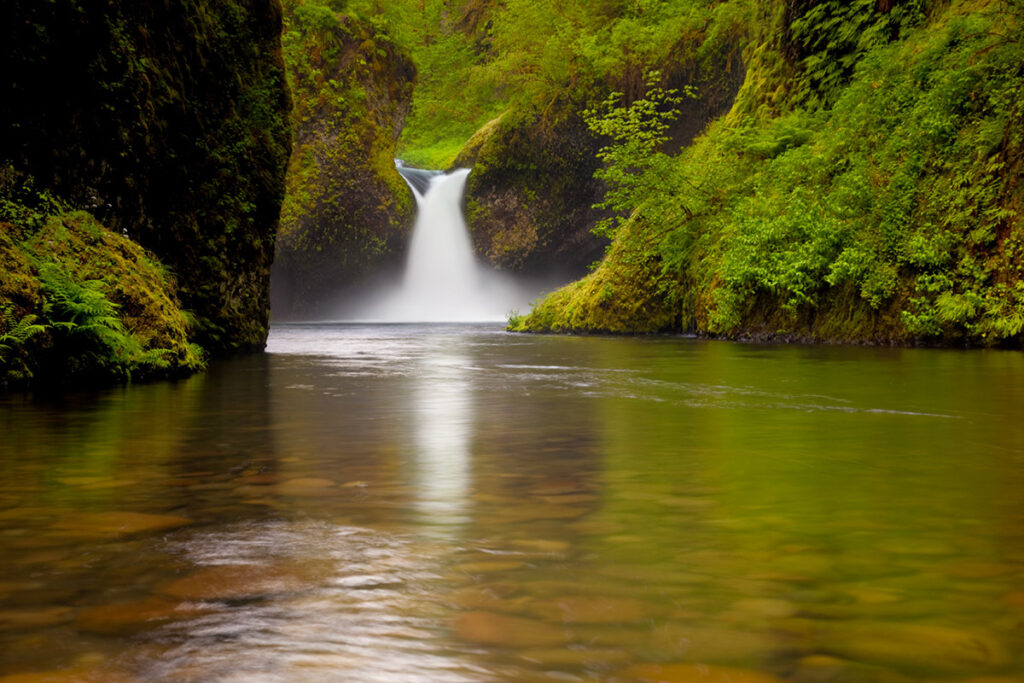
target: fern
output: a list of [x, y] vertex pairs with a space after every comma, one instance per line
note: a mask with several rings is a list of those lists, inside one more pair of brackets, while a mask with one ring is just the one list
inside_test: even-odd
[[100, 280], [88, 280], [76, 283], [58, 264], [48, 263], [40, 266], [40, 275], [47, 298], [43, 310], [53, 327], [66, 333], [69, 338], [75, 339], [83, 345], [95, 345], [108, 361], [123, 362], [141, 354], [141, 345], [126, 329], [117, 314], [118, 305], [108, 299], [104, 292], [104, 283]]
[[6, 331], [0, 333], [0, 363], [5, 362], [7, 354], [12, 350], [23, 346], [31, 337], [44, 331], [46, 326], [35, 322], [38, 318], [33, 314], [28, 314], [16, 321], [11, 306], [5, 306], [2, 310], [2, 326]]

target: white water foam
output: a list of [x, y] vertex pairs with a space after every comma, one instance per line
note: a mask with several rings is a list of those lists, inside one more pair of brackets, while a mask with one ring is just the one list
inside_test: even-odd
[[416, 198], [418, 210], [403, 278], [397, 286], [385, 287], [353, 316], [356, 320], [372, 322], [504, 322], [512, 311], [526, 312], [539, 292], [487, 267], [475, 258], [460, 204], [469, 170], [461, 169], [445, 174], [410, 169], [398, 164], [398, 170], [406, 179]]

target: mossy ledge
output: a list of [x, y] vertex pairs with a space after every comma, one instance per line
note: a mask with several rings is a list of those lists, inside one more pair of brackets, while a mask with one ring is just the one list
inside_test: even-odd
[[[0, 210], [0, 386], [89, 384], [182, 376], [203, 368], [205, 353], [189, 339], [195, 321], [181, 309], [173, 276], [155, 258], [136, 243], [104, 227], [87, 212], [71, 209], [52, 199], [43, 207], [38, 199], [34, 202], [18, 203], [5, 199]], [[0, 187], [9, 198], [12, 174], [9, 168], [0, 177]]]
[[[3, 194], [5, 281], [0, 300], [9, 315], [0, 334], [8, 334], [8, 348], [18, 347], [16, 368], [6, 364], [3, 372], [22, 383], [47, 379], [72, 382], [102, 376], [112, 380], [147, 374], [131, 363], [80, 355], [74, 345], [47, 344], [42, 333], [23, 343], [10, 336], [28, 315], [42, 317], [55, 306], [42, 281], [57, 266], [73, 287], [90, 289], [114, 306], [107, 327], [120, 326], [146, 350], [163, 349], [164, 375], [199, 368], [196, 342], [211, 356], [263, 348], [269, 325], [269, 275], [291, 141], [288, 118], [290, 105], [281, 50], [281, 9], [277, 0], [234, 1], [186, 0], [174, 3], [87, 3], [71, 0], [44, 3], [16, 0], [7, 6], [0, 34], [0, 102], [0, 162], [10, 179]], [[63, 367], [66, 377], [39, 374], [45, 356], [47, 367]], [[37, 198], [46, 196], [52, 205], [38, 206]], [[32, 193], [22, 192], [31, 178]]]

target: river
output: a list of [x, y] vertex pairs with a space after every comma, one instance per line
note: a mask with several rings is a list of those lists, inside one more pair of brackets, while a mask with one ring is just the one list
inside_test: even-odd
[[267, 354], [215, 363], [208, 373], [180, 381], [40, 398], [0, 396], [0, 681], [607, 681], [859, 682], [1024, 681], [1024, 355], [1017, 352], [752, 345], [679, 338], [518, 336], [491, 325], [293, 325], [273, 327]]

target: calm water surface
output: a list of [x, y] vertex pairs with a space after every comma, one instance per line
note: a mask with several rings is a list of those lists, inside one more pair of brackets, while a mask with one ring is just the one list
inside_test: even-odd
[[266, 355], [218, 363], [207, 374], [184, 381], [65, 396], [57, 402], [0, 396], [0, 681], [730, 681], [734, 683], [940, 681], [999, 683], [1024, 680], [1024, 362], [1022, 353], [738, 345], [694, 340], [512, 336], [493, 326], [310, 326], [275, 326]]

